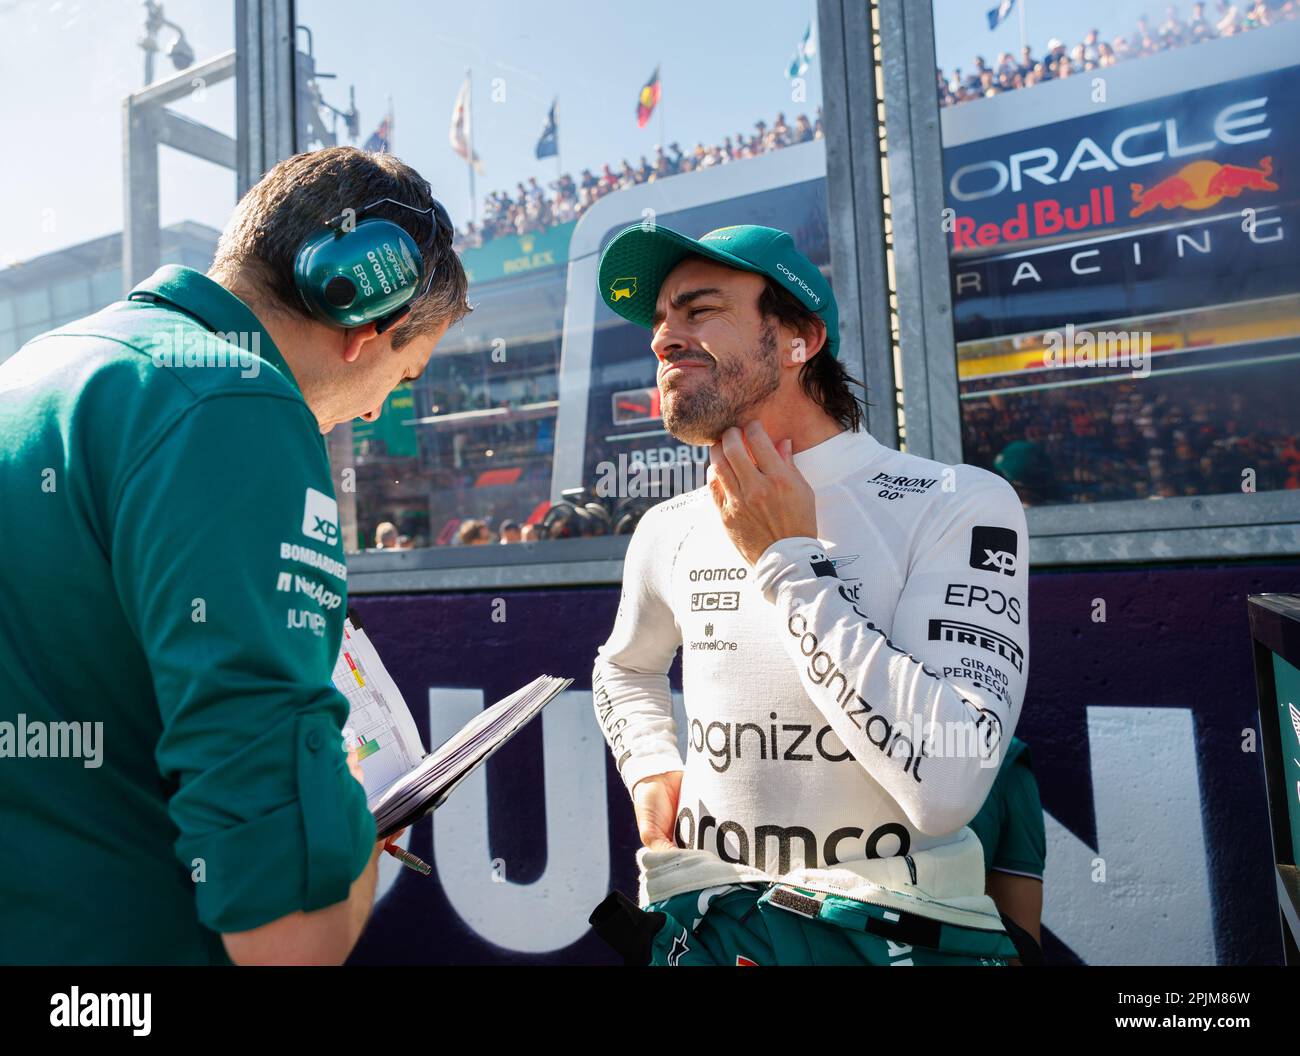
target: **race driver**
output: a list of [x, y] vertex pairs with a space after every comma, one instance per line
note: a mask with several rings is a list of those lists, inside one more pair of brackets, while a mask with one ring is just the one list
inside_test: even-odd
[[[420, 373], [447, 326], [465, 313], [466, 275], [451, 248], [453, 229], [419, 174], [392, 156], [343, 147], [292, 156], [273, 167], [241, 200], [223, 234], [210, 273], [167, 264], [134, 288], [129, 298], [32, 340], [0, 367], [0, 537], [6, 541], [0, 572], [0, 662], [6, 681], [0, 721], [36, 731], [40, 752], [0, 761], [0, 961], [11, 963], [340, 963], [357, 942], [374, 900], [379, 843], [362, 787], [340, 749], [348, 702], [331, 684], [346, 608], [346, 566], [335, 494], [322, 433], [359, 415], [372, 420], [395, 385]], [[335, 326], [309, 315], [295, 283], [296, 251], [333, 217], [384, 199], [405, 203], [376, 211], [404, 228], [418, 246], [428, 279], [396, 326]], [[49, 752], [42, 731], [102, 729], [96, 760]]]
[[[651, 331], [665, 428], [682, 442], [710, 446], [710, 484], [651, 508], [629, 542], [619, 614], [592, 672], [596, 714], [632, 798], [642, 841], [641, 905], [656, 915], [655, 964], [902, 963], [1004, 963], [1016, 953], [984, 888], [983, 853], [969, 828], [998, 772], [999, 751], [1018, 723], [1028, 670], [1026, 524], [1020, 500], [1006, 480], [971, 465], [950, 466], [886, 448], [862, 428], [861, 411], [838, 360], [838, 313], [830, 285], [784, 231], [754, 226], [723, 227], [695, 240], [658, 225], [624, 229], [605, 249], [598, 269], [602, 295], [612, 311]], [[680, 755], [667, 673], [681, 647], [687, 758]]]

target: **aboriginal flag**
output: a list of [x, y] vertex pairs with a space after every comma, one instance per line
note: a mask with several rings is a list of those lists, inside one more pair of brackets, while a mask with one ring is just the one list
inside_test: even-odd
[[659, 70], [657, 66], [651, 77], [640, 91], [637, 107], [637, 124], [640, 129], [645, 127], [660, 99], [661, 91]]

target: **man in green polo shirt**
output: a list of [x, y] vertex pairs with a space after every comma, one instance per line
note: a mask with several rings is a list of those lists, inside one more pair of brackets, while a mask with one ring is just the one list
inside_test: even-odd
[[[418, 174], [391, 156], [338, 148], [287, 158], [243, 198], [224, 233], [210, 273], [166, 265], [134, 289], [128, 299], [31, 341], [0, 367], [0, 669], [7, 686], [0, 703], [0, 963], [340, 963], [358, 940], [373, 901], [379, 845], [362, 786], [349, 771], [341, 745], [347, 703], [331, 684], [346, 605], [346, 569], [334, 488], [322, 433], [357, 416], [372, 420], [395, 385], [418, 375], [447, 327], [467, 310], [465, 273], [451, 248], [452, 225]], [[300, 251], [333, 219], [383, 200], [373, 215], [401, 226], [411, 299], [383, 320], [348, 327], [321, 313], [294, 278]], [[362, 231], [344, 226], [336, 234], [350, 247]], [[365, 288], [392, 280], [359, 277]]]

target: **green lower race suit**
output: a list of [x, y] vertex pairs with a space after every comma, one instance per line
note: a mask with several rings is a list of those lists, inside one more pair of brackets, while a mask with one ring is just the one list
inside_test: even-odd
[[778, 884], [743, 884], [681, 894], [649, 905], [646, 912], [664, 914], [665, 921], [654, 935], [650, 948], [650, 964], [658, 966], [732, 965], [746, 966], [845, 965], [970, 965], [1005, 966], [1017, 951], [1006, 933], [959, 926], [844, 897]]

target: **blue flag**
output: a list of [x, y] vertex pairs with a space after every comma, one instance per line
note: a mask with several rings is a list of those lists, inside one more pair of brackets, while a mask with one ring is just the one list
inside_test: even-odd
[[558, 152], [558, 97], [551, 105], [542, 131], [536, 145], [535, 154], [537, 159], [556, 156]]
[[990, 31], [995, 30], [1010, 14], [1014, 6], [1015, 0], [1001, 0], [999, 6], [988, 10], [987, 15], [989, 27]]
[[364, 149], [369, 152], [386, 153], [390, 151], [391, 143], [391, 127], [392, 119], [390, 115], [385, 117], [378, 127], [365, 142]]

